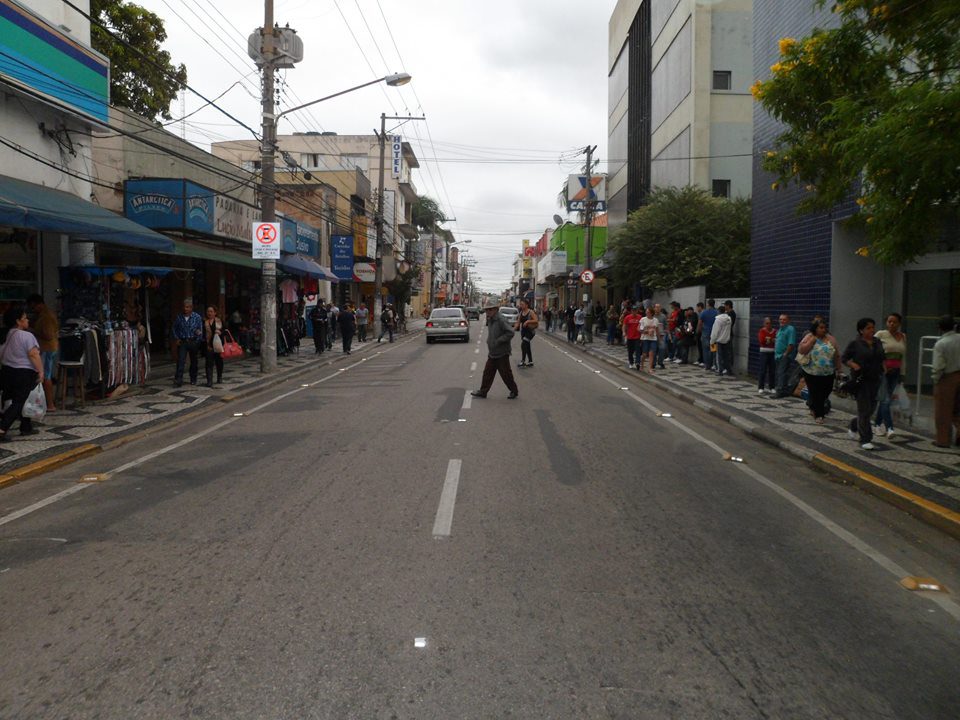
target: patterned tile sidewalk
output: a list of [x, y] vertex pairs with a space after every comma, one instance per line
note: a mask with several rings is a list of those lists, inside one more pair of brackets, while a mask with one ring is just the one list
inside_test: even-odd
[[[173, 419], [188, 412], [207, 407], [224, 397], [249, 392], [272, 380], [345, 358], [337, 342], [331, 351], [316, 356], [311, 340], [305, 339], [299, 351], [278, 359], [277, 377], [269, 378], [260, 374], [259, 355], [226, 362], [223, 383], [210, 388], [205, 387], [204, 362], [199, 360], [199, 385], [191, 386], [187, 381], [180, 389], [173, 386], [174, 364], [161, 363], [154, 366], [149, 381], [143, 386], [132, 386], [128, 392], [116, 398], [87, 403], [83, 408], [71, 405], [73, 398], [68, 396], [67, 407], [47, 415], [38, 428], [41, 432], [34, 436], [20, 437], [16, 423], [10, 433], [11, 441], [0, 445], [0, 475], [30, 463], [47, 458], [88, 443], [102, 444], [161, 422]], [[364, 344], [354, 344], [355, 355], [376, 344], [375, 340]], [[411, 331], [417, 327], [411, 322]]]
[[[696, 398], [731, 412], [755, 423], [775, 428], [778, 433], [798, 444], [821, 452], [952, 510], [960, 513], [960, 451], [934, 447], [930, 438], [898, 427], [892, 438], [874, 439], [875, 451], [861, 450], [859, 442], [847, 438], [847, 426], [853, 415], [839, 407], [848, 403], [837, 400], [824, 425], [815, 424], [803, 401], [798, 398], [777, 399], [757, 395], [756, 380], [720, 377], [694, 365], [667, 364], [666, 369], [655, 372], [655, 379]], [[586, 351], [626, 370], [626, 349], [622, 346], [608, 346], [602, 341], [585, 346]], [[560, 345], [567, 346], [565, 335], [554, 332], [545, 336]]]

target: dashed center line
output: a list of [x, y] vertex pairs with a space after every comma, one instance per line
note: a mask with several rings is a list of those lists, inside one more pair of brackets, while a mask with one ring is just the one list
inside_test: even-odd
[[447, 470], [433, 529], [433, 537], [438, 538], [450, 536], [451, 532], [455, 502], [463, 460], [457, 459], [451, 459], [448, 464]]

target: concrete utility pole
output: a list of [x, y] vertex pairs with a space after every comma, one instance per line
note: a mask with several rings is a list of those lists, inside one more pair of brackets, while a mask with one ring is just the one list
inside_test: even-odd
[[594, 201], [590, 199], [592, 190], [591, 185], [592, 159], [592, 154], [596, 149], [597, 145], [591, 146], [588, 145], [585, 149], [586, 159], [586, 169], [585, 167], [587, 198], [585, 201], [585, 209], [584, 213], [585, 223], [585, 269], [592, 269], [591, 225], [594, 206]]
[[379, 161], [377, 211], [375, 220], [376, 230], [375, 273], [375, 294], [372, 311], [375, 317], [375, 334], [379, 335], [382, 331], [380, 320], [380, 316], [382, 312], [382, 263], [384, 232], [384, 201], [386, 126], [386, 120], [425, 120], [425, 117], [402, 116], [387, 116], [382, 112], [380, 130], [378, 135], [379, 145]]
[[[262, 104], [261, 208], [262, 222], [276, 222], [275, 205], [274, 160], [275, 136], [274, 71], [275, 49], [273, 0], [265, 0], [265, 9], [262, 52], [263, 63]], [[273, 373], [277, 367], [277, 339], [276, 261], [272, 260], [261, 260], [261, 306], [260, 310], [261, 332], [261, 373]]]

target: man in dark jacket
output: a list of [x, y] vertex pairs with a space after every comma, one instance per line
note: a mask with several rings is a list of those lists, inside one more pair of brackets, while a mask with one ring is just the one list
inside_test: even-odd
[[509, 390], [508, 399], [515, 399], [518, 395], [518, 388], [515, 381], [510, 364], [511, 345], [514, 332], [512, 324], [499, 313], [499, 306], [491, 303], [483, 307], [486, 316], [487, 332], [488, 358], [483, 371], [481, 388], [471, 393], [474, 397], [485, 398], [498, 372]]

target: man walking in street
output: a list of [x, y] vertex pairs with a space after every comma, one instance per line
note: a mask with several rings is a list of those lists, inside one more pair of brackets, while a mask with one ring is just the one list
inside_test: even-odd
[[177, 362], [175, 374], [175, 386], [179, 388], [182, 384], [186, 360], [188, 355], [190, 359], [189, 376], [191, 385], [196, 385], [198, 373], [198, 351], [203, 341], [203, 321], [200, 315], [193, 311], [193, 304], [191, 298], [183, 301], [183, 310], [174, 321], [173, 330], [174, 337], [177, 343]]
[[394, 343], [394, 325], [396, 316], [391, 304], [386, 304], [380, 318], [381, 326], [381, 332], [378, 338], [377, 343], [381, 342], [384, 334], [388, 334], [390, 343]]
[[497, 373], [499, 373], [510, 392], [507, 398], [512, 399], [518, 398], [518, 388], [514, 378], [510, 364], [511, 345], [514, 332], [513, 327], [499, 312], [499, 306], [494, 303], [488, 303], [483, 307], [486, 317], [488, 354], [488, 358], [484, 367], [480, 389], [472, 392], [472, 397], [485, 398], [491, 387]]
[[956, 331], [956, 321], [951, 315], [945, 315], [939, 319], [939, 326], [942, 336], [934, 345], [933, 352], [932, 370], [936, 437], [934, 444], [940, 447], [950, 447], [951, 425], [956, 431], [956, 444], [960, 447], [960, 336]]
[[777, 333], [774, 352], [776, 365], [776, 398], [782, 398], [788, 396], [788, 382], [796, 365], [795, 358], [797, 343], [795, 328], [790, 324], [790, 317], [786, 314], [781, 314], [779, 318], [780, 328]]
[[357, 340], [361, 343], [366, 342], [369, 317], [369, 310], [365, 303], [361, 302], [359, 307], [355, 312], [357, 331]]

